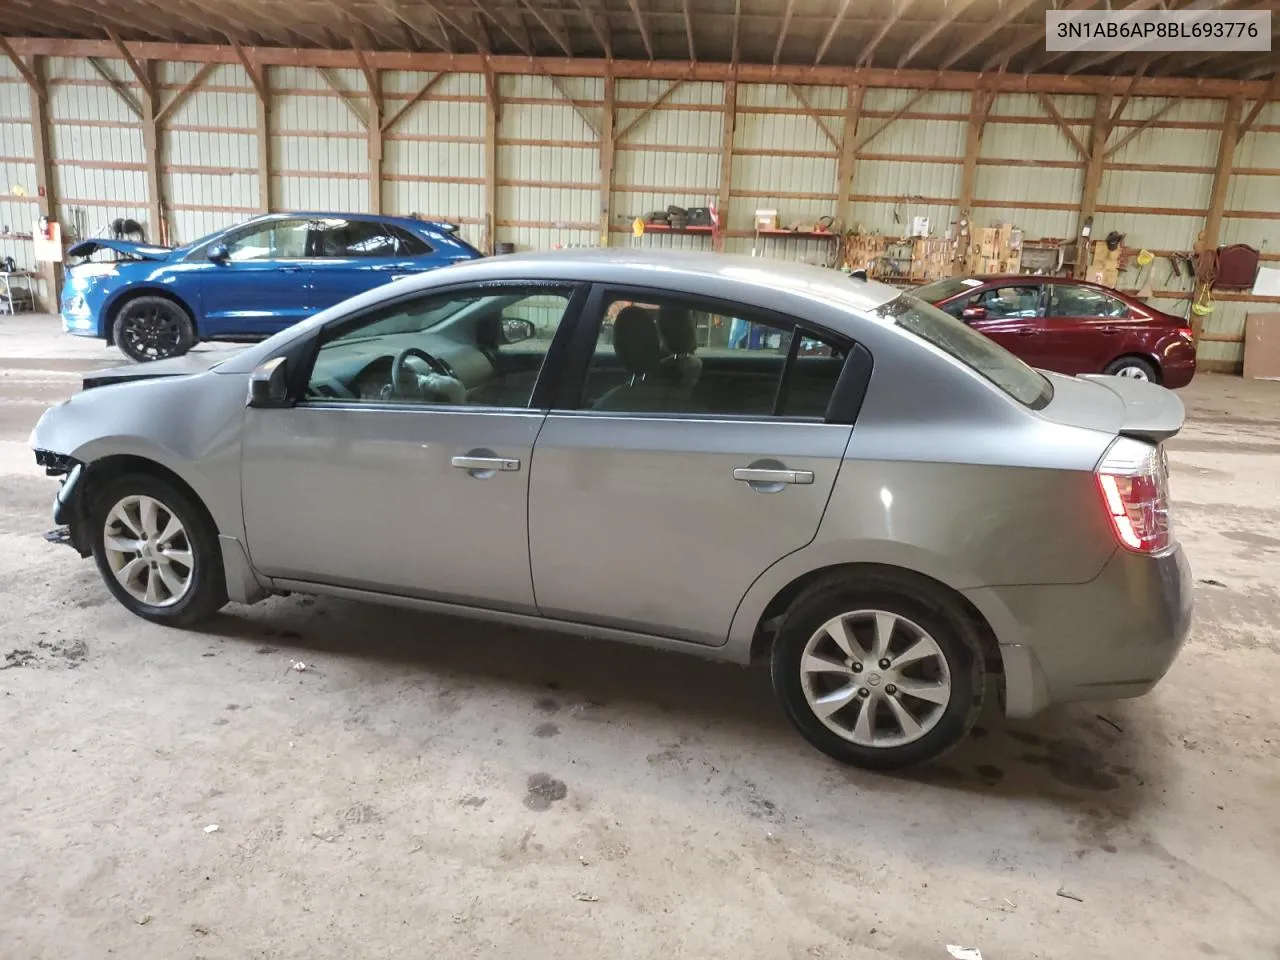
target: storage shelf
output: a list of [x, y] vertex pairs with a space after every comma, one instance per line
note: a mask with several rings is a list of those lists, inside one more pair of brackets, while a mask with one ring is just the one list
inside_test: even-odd
[[841, 235], [833, 231], [806, 231], [778, 229], [762, 229], [755, 232], [760, 237], [790, 237], [800, 239], [840, 239]]
[[666, 225], [654, 223], [644, 223], [644, 233], [656, 232], [663, 233], [689, 233], [710, 235], [714, 233], [715, 227], [708, 225], [695, 225], [682, 228], [677, 228]]

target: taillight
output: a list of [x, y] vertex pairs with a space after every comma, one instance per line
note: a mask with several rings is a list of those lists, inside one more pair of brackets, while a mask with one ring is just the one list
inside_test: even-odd
[[1161, 448], [1128, 438], [1119, 438], [1108, 451], [1095, 474], [1104, 506], [1119, 544], [1130, 551], [1142, 553], [1157, 553], [1169, 547], [1173, 541], [1169, 509], [1167, 464]]
[[1178, 335], [1189, 341], [1194, 340], [1194, 333], [1192, 328], [1188, 326], [1179, 327], [1177, 331]]

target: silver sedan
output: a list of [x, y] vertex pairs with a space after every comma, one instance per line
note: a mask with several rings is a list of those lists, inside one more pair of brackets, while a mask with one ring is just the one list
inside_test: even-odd
[[840, 760], [883, 770], [932, 759], [966, 736], [987, 694], [998, 695], [1007, 715], [1026, 718], [1053, 702], [1140, 696], [1165, 674], [1190, 628], [1190, 572], [1171, 530], [1163, 442], [1182, 428], [1183, 406], [1171, 392], [1133, 379], [1043, 375], [938, 309], [891, 288], [819, 268], [738, 257], [599, 250], [483, 259], [388, 285], [337, 306], [236, 355], [192, 356], [89, 375], [80, 394], [46, 412], [31, 436], [38, 461], [62, 481], [51, 536], [94, 558], [108, 589], [135, 614], [165, 624], [192, 624], [222, 607], [292, 590], [554, 628], [743, 663], [768, 657], [778, 698], [795, 726], [815, 747]]

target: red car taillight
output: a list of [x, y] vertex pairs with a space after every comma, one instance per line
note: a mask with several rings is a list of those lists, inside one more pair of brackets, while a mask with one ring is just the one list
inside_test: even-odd
[[1104, 506], [1119, 544], [1130, 551], [1150, 554], [1159, 552], [1169, 547], [1173, 541], [1168, 494], [1167, 469], [1161, 448], [1123, 438], [1114, 444], [1097, 470], [1096, 477]]
[[1192, 327], [1180, 327], [1176, 333], [1189, 341], [1194, 340], [1194, 333]]

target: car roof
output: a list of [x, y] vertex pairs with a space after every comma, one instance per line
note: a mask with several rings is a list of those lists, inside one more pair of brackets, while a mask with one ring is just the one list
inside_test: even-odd
[[868, 312], [902, 295], [902, 291], [883, 283], [857, 279], [831, 268], [797, 262], [722, 253], [621, 247], [617, 248], [587, 248], [519, 253], [485, 258], [449, 267], [451, 274], [493, 275], [494, 279], [520, 275], [594, 282], [646, 285], [665, 276], [699, 285], [699, 281], [743, 283], [831, 301], [857, 311]]
[[261, 220], [289, 218], [324, 219], [332, 218], [359, 221], [387, 222], [412, 226], [425, 226], [446, 232], [449, 225], [444, 221], [431, 220], [414, 217], [339, 211], [321, 211], [297, 210], [295, 211], [277, 211], [252, 218], [249, 222]]

